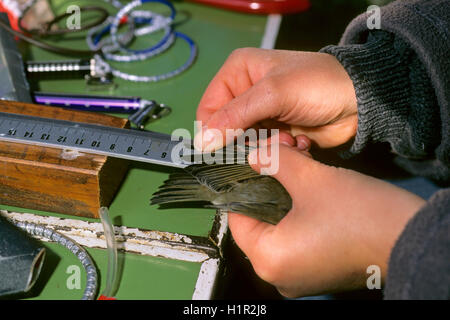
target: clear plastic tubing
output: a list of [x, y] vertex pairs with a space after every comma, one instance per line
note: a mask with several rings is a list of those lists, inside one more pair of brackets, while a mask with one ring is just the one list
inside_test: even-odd
[[118, 271], [118, 265], [117, 244], [115, 238], [114, 226], [113, 225], [108, 212], [108, 208], [104, 207], [99, 208], [99, 213], [104, 230], [105, 239], [107, 244], [108, 261], [108, 265], [105, 289], [103, 291], [101, 295], [110, 298], [115, 296], [116, 290], [117, 279]]

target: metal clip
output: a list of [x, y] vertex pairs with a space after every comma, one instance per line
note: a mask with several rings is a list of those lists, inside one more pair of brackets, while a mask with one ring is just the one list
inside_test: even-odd
[[150, 116], [155, 120], [168, 116], [172, 111], [171, 107], [168, 106], [164, 104], [159, 104], [154, 113]]
[[143, 107], [139, 110], [133, 114], [128, 117], [128, 120], [135, 125], [137, 130], [144, 130], [147, 123], [149, 119], [156, 120], [166, 116], [171, 113], [171, 108], [164, 104], [159, 104], [152, 100], [153, 101], [142, 100]]
[[89, 90], [100, 90], [109, 89], [109, 91], [113, 91], [118, 86], [114, 82], [113, 77], [110, 66], [105, 62], [101, 59], [99, 55], [95, 55], [89, 62], [90, 73], [85, 76], [88, 91]]

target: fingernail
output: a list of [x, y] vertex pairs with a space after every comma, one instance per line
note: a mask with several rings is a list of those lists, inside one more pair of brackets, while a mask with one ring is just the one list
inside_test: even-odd
[[302, 150], [306, 150], [308, 148], [308, 144], [305, 141], [301, 140], [297, 142], [297, 147]]
[[303, 151], [304, 150], [309, 150], [310, 146], [310, 144], [308, 140], [306, 140], [306, 138], [300, 136], [296, 138], [297, 144], [297, 148], [298, 148]]

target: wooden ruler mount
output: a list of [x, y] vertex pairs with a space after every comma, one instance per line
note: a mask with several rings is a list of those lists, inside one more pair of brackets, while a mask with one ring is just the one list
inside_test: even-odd
[[[80, 152], [70, 152], [60, 149], [2, 141], [0, 141], [0, 204], [92, 218], [99, 218], [98, 211], [101, 206], [109, 206], [127, 172], [128, 164], [127, 160]], [[128, 120], [106, 115], [88, 112], [68, 110], [60, 108], [8, 101], [0, 101], [0, 112], [18, 114], [107, 126], [115, 128], [129, 128]]]

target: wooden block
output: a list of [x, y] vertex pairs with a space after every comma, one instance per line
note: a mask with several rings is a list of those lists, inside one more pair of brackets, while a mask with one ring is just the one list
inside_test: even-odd
[[[127, 171], [127, 161], [109, 157], [82, 153], [78, 155], [69, 153], [59, 149], [42, 147], [8, 142], [0, 142], [0, 204], [93, 218], [99, 218], [98, 209], [102, 206], [109, 206]], [[92, 123], [121, 128], [129, 127], [128, 120], [96, 113], [68, 110], [60, 108], [14, 102], [0, 101], [0, 111], [4, 112], [22, 114], [87, 123]]]

